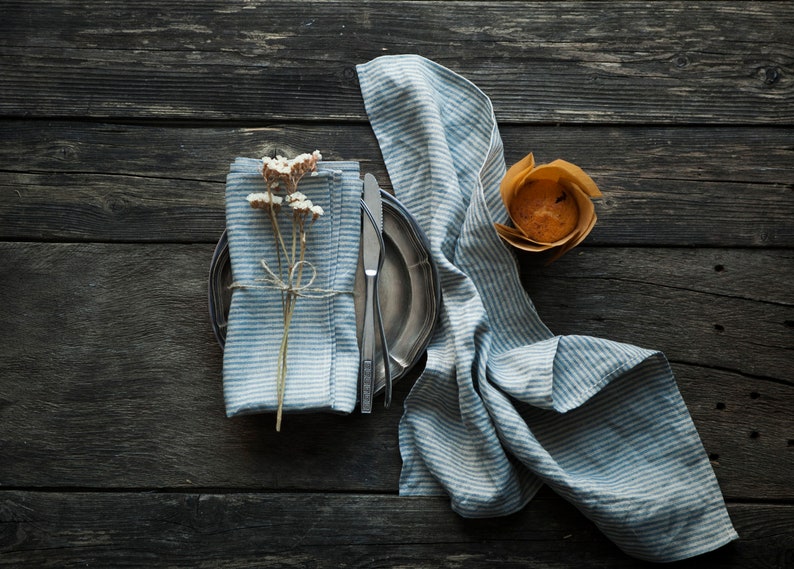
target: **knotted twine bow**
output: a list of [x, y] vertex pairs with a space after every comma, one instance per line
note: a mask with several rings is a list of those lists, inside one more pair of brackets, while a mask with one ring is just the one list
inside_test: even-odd
[[[312, 286], [316, 280], [318, 275], [316, 267], [311, 262], [304, 260], [296, 262], [290, 270], [286, 281], [274, 272], [263, 258], [260, 262], [268, 277], [257, 279], [253, 282], [267, 283], [263, 285], [259, 285], [235, 281], [229, 285], [229, 289], [276, 289], [284, 293], [306, 298], [327, 298], [339, 294], [354, 294], [353, 290], [343, 290], [316, 288]], [[303, 284], [295, 284], [296, 272], [301, 272], [299, 268], [308, 267], [311, 272], [311, 277]]]

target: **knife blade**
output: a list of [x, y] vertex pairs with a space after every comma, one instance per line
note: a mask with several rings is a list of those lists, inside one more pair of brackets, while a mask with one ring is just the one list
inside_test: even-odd
[[375, 178], [370, 174], [366, 174], [364, 178], [364, 189], [363, 196], [364, 204], [371, 214], [372, 220], [364, 218], [362, 225], [362, 233], [363, 265], [365, 277], [365, 302], [359, 374], [360, 390], [360, 404], [361, 412], [366, 414], [371, 413], [374, 391], [375, 365], [375, 322], [377, 281], [381, 260], [381, 238], [379, 234], [382, 223], [382, 207], [380, 189]]

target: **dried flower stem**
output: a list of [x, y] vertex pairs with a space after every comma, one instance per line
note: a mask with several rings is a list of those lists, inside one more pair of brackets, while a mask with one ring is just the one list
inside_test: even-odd
[[[304, 229], [304, 224], [301, 218], [299, 232], [296, 233], [295, 224], [293, 224], [293, 238], [292, 259], [295, 260], [296, 241], [300, 241], [300, 255], [297, 263], [290, 263], [289, 269], [290, 289], [282, 293], [282, 298], [287, 297], [284, 306], [284, 332], [279, 352], [279, 363], [277, 383], [278, 397], [278, 405], [276, 423], [276, 430], [280, 431], [283, 407], [283, 400], [286, 383], [288, 344], [290, 327], [298, 296], [295, 291], [300, 289], [302, 282], [302, 277], [305, 258], [306, 244], [306, 233]], [[297, 269], [297, 275], [294, 274]]]
[[[302, 177], [308, 172], [316, 170], [316, 163], [323, 157], [316, 151], [311, 154], [303, 154], [291, 160], [278, 156], [274, 159], [263, 157], [263, 176], [266, 183], [267, 193], [250, 194], [247, 198], [252, 207], [267, 210], [276, 242], [276, 252], [278, 264], [278, 281], [280, 285], [284, 329], [278, 353], [276, 382], [277, 400], [276, 430], [280, 431], [281, 427], [286, 383], [289, 336], [290, 327], [298, 297], [301, 289], [306, 250], [306, 217], [312, 215], [310, 224], [324, 213], [320, 206], [316, 206], [301, 193], [297, 191], [297, 186]], [[284, 241], [277, 215], [284, 200], [274, 194], [282, 185], [287, 193], [286, 201], [292, 211], [292, 239], [289, 250]]]

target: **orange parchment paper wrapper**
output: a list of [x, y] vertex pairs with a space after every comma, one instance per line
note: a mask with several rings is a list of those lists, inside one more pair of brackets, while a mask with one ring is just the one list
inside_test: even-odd
[[509, 168], [500, 185], [501, 196], [513, 223], [514, 227], [496, 223], [495, 227], [501, 238], [518, 249], [533, 252], [548, 252], [552, 254], [548, 262], [552, 262], [583, 241], [595, 225], [597, 217], [591, 199], [603, 196], [594, 181], [578, 166], [563, 160], [556, 160], [548, 164], [535, 165], [532, 153]]

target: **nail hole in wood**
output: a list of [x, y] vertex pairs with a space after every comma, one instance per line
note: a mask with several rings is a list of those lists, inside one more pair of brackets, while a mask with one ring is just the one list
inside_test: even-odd
[[725, 403], [721, 402], [718, 402], [716, 405], [716, 409], [719, 410], [724, 410], [726, 407]]
[[752, 392], [751, 391], [750, 396], [752, 399], [756, 399], [760, 397], [760, 394], [757, 392]]
[[725, 268], [722, 264], [718, 264], [714, 266], [714, 270], [717, 272], [721, 272], [725, 270]]
[[776, 67], [768, 67], [763, 71], [764, 78], [763, 80], [766, 85], [773, 85], [779, 81], [780, 75], [780, 70]]
[[719, 324], [715, 324], [714, 327], [714, 329], [718, 332], [722, 332], [725, 330], [724, 326], [723, 326]]
[[749, 435], [751, 439], [756, 439], [760, 437], [760, 433], [756, 431], [751, 431], [750, 435]]
[[787, 444], [790, 447], [794, 447], [794, 439], [788, 439]]
[[719, 459], [719, 454], [717, 453], [710, 453], [709, 455], [709, 459], [713, 461], [718, 461]]

